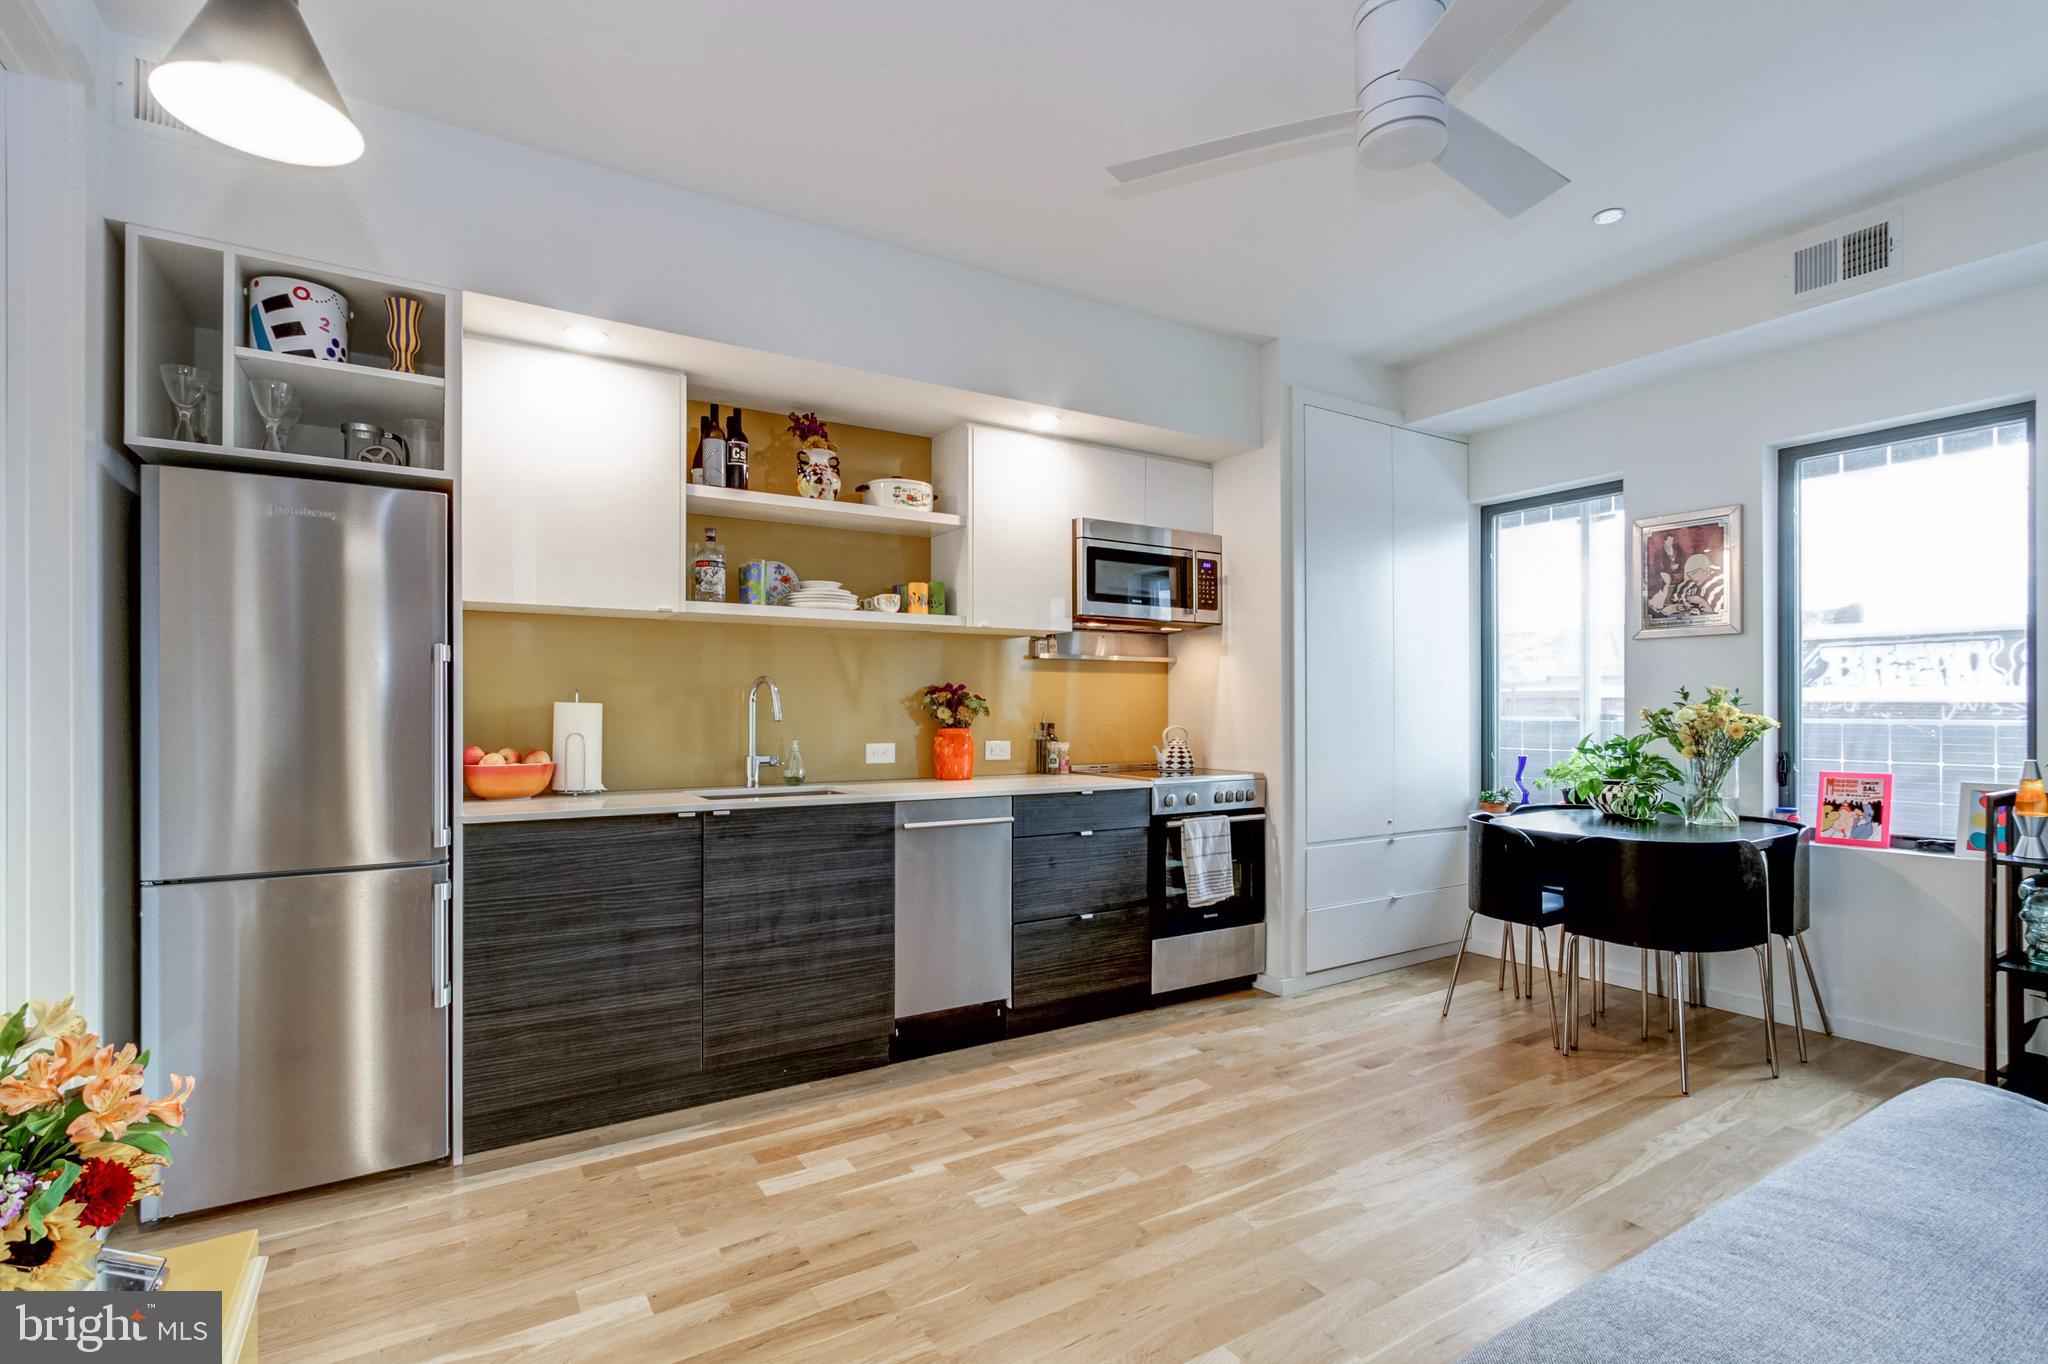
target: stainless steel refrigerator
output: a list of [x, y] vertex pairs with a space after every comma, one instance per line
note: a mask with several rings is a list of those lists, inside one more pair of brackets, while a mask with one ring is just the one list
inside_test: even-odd
[[140, 701], [141, 1024], [154, 1094], [173, 1072], [198, 1078], [163, 1196], [145, 1215], [165, 1217], [439, 1158], [449, 1153], [450, 678], [447, 497], [441, 493], [252, 474], [153, 466], [142, 470]]

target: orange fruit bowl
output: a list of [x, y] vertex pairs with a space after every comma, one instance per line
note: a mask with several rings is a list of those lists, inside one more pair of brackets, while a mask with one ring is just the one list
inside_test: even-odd
[[472, 796], [486, 800], [524, 798], [536, 795], [547, 789], [555, 767], [554, 762], [512, 764], [465, 764], [463, 770], [465, 787]]

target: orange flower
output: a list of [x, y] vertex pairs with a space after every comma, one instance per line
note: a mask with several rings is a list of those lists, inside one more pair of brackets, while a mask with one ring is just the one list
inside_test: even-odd
[[11, 1116], [17, 1117], [58, 1100], [61, 1081], [51, 1073], [51, 1053], [40, 1052], [31, 1057], [21, 1074], [0, 1081], [0, 1110]]
[[81, 1144], [104, 1135], [120, 1139], [129, 1125], [142, 1119], [147, 1114], [147, 1104], [136, 1091], [142, 1083], [141, 1074], [124, 1071], [118, 1074], [97, 1076], [87, 1082], [79, 1094], [87, 1109], [65, 1129], [69, 1140]]
[[183, 1126], [186, 1106], [196, 1083], [195, 1077], [181, 1076], [173, 1073], [171, 1077], [172, 1093], [147, 1105], [148, 1115], [172, 1126]]
[[82, 1075], [94, 1064], [100, 1040], [96, 1035], [85, 1033], [57, 1037], [54, 1058], [56, 1070], [54, 1083], [61, 1086]]
[[112, 1046], [102, 1046], [92, 1056], [91, 1067], [96, 1077], [105, 1079], [126, 1078], [133, 1077], [132, 1089], [139, 1089], [141, 1085], [142, 1068], [134, 1063], [137, 1053], [137, 1045], [130, 1043], [123, 1045], [118, 1054]]

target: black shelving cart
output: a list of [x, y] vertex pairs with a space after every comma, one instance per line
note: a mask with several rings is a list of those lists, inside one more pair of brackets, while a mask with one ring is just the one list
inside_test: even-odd
[[[1984, 1077], [1986, 1083], [2011, 1088], [2035, 1098], [2048, 1100], [2048, 1057], [2029, 1051], [2028, 1045], [2048, 1014], [2028, 1015], [2029, 995], [2048, 995], [2048, 967], [2036, 966], [2023, 951], [2019, 919], [2021, 882], [2032, 872], [2048, 878], [2048, 861], [2025, 860], [2001, 849], [2000, 830], [2018, 831], [2011, 814], [2017, 792], [2008, 789], [1984, 795], [1987, 814], [1984, 864], [1985, 1048]], [[2001, 1028], [2008, 1060], [2005, 1066], [1998, 1064]]]

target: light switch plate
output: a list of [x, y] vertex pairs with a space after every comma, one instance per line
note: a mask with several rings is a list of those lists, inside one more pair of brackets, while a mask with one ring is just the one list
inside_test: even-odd
[[865, 746], [865, 762], [870, 765], [879, 764], [892, 764], [896, 761], [895, 744], [891, 743], [870, 743]]
[[1005, 761], [1011, 758], [1011, 743], [1006, 740], [987, 740], [985, 754], [986, 759], [990, 761]]

